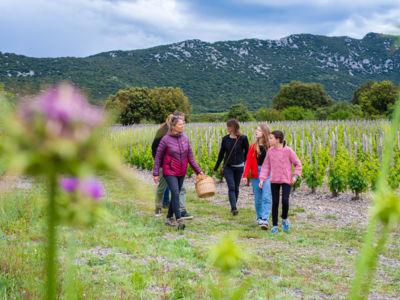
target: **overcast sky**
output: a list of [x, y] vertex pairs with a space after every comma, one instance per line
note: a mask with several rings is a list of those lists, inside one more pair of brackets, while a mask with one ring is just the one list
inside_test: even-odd
[[331, 36], [348, 36], [361, 39], [367, 32], [374, 32], [392, 34], [400, 34], [400, 0], [67, 0], [0, 0], [0, 51], [39, 57], [75, 56], [82, 57], [112, 50], [131, 50], [145, 48], [192, 39], [198, 39], [208, 42], [242, 39], [246, 38], [277, 39], [296, 33], [307, 33]]

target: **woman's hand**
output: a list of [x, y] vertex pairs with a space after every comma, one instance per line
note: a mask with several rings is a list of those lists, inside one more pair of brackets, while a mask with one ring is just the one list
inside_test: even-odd
[[246, 177], [242, 178], [242, 180], [243, 184], [247, 185], [248, 184], [248, 180], [247, 177]]
[[260, 180], [259, 184], [259, 188], [262, 189], [263, 187], [264, 181], [262, 180]]
[[159, 182], [159, 176], [154, 176], [153, 179], [155, 184], [158, 184]]
[[293, 185], [297, 182], [297, 178], [293, 176], [292, 178], [291, 185]]

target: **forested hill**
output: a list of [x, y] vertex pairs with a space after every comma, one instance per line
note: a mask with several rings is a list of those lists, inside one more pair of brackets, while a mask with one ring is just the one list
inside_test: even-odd
[[308, 82], [318, 82], [323, 84], [330, 97], [336, 100], [351, 100], [353, 91], [367, 80], [389, 80], [398, 85], [400, 81], [400, 48], [396, 41], [396, 37], [373, 33], [369, 33], [362, 39], [354, 39], [347, 37], [330, 37], [305, 34], [298, 34], [277, 40], [267, 40], [251, 39], [210, 43], [193, 40], [141, 50], [127, 51], [111, 51], [83, 58], [64, 57], [60, 58], [34, 58], [8, 53], [0, 53], [0, 82], [4, 82], [8, 91], [21, 94], [32, 93], [49, 84], [63, 80], [70, 80], [87, 92], [92, 102], [98, 103], [106, 101], [108, 95], [128, 86], [166, 86], [181, 87], [192, 105], [195, 112], [205, 112], [226, 111], [232, 103], [243, 103], [251, 110], [270, 105], [273, 96], [278, 92], [280, 84], [286, 84], [293, 80]]

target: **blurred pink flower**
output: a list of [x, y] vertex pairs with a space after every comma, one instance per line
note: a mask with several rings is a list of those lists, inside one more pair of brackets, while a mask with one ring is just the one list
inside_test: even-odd
[[101, 181], [93, 177], [90, 177], [81, 182], [81, 187], [80, 187], [83, 193], [97, 200], [98, 200], [103, 197], [105, 191]]
[[60, 184], [63, 189], [68, 192], [72, 192], [76, 190], [79, 184], [79, 179], [76, 177], [67, 177], [69, 178], [65, 178], [61, 179]]
[[[88, 103], [86, 99], [75, 86], [63, 83], [55, 86], [33, 100], [33, 102], [25, 103], [20, 109], [20, 114], [24, 121], [28, 125], [34, 120], [35, 116], [40, 115], [45, 117], [45, 127], [47, 131], [57, 136], [80, 137], [85, 137], [89, 134], [81, 126], [91, 128], [101, 124], [104, 119], [103, 112], [99, 109], [94, 107]], [[80, 127], [78, 131], [76, 133], [76, 127]]]

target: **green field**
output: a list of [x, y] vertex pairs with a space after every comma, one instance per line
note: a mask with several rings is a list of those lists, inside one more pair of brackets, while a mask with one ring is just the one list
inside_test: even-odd
[[[102, 179], [106, 187], [107, 193], [103, 203], [109, 213], [109, 217], [90, 229], [72, 231], [67, 227], [59, 227], [58, 253], [59, 257], [58, 273], [60, 285], [58, 291], [60, 298], [64, 299], [72, 277], [74, 298], [79, 299], [209, 299], [218, 297], [212, 291], [218, 288], [226, 298], [238, 287], [242, 287], [243, 299], [344, 299], [349, 291], [355, 267], [354, 262], [362, 243], [364, 229], [355, 223], [351, 226], [338, 227], [314, 222], [311, 214], [307, 222], [298, 220], [297, 215], [306, 213], [303, 208], [295, 205], [291, 209], [292, 228], [289, 234], [281, 233], [275, 236], [260, 230], [254, 221], [254, 207], [249, 207], [241, 210], [237, 217], [233, 217], [227, 208], [197, 197], [192, 190], [188, 192], [188, 210], [195, 215], [195, 219], [189, 222], [186, 231], [180, 232], [166, 227], [163, 223], [164, 219], [154, 217], [154, 188], [146, 183], [141, 183], [142, 189], [133, 194], [130, 187], [114, 177], [103, 175]], [[3, 190], [0, 197], [0, 299], [40, 299], [44, 297], [45, 259], [45, 245], [44, 230], [46, 226], [44, 205], [46, 194], [45, 186], [40, 182], [24, 185], [18, 184], [8, 191]], [[398, 228], [390, 237], [380, 261], [371, 290], [370, 299], [393, 299], [399, 296], [400, 283], [400, 232]], [[210, 259], [210, 249], [227, 233], [235, 236], [237, 245], [245, 255], [237, 267], [227, 274], [220, 272]], [[76, 239], [75, 260], [70, 259], [68, 253], [72, 250], [71, 235]]]

